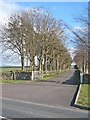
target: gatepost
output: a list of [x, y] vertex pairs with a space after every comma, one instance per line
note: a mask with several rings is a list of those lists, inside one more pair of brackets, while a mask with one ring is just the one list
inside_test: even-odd
[[80, 76], [80, 82], [82, 85], [83, 81], [83, 73], [81, 71]]

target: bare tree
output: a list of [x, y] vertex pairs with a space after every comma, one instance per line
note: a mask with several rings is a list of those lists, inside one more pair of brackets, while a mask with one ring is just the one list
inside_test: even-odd
[[13, 14], [15, 15], [11, 15], [11, 16], [8, 23], [3, 27], [2, 34], [2, 38], [0, 42], [1, 42], [3, 46], [5, 51], [9, 49], [13, 51], [13, 53], [14, 53], [18, 54], [21, 58], [22, 71], [24, 68], [24, 47], [23, 49], [24, 40], [23, 27], [22, 22], [20, 18], [20, 15], [18, 14]]
[[[75, 29], [69, 25], [64, 22], [63, 23], [67, 29], [75, 35], [75, 37], [74, 41], [71, 42], [75, 43], [77, 49], [75, 53], [76, 54], [75, 59], [76, 62], [82, 70], [82, 72], [86, 72], [86, 70], [89, 74], [90, 72], [90, 38], [89, 40], [90, 32], [90, 27], [89, 29], [90, 25], [90, 20], [88, 19], [90, 15], [90, 6], [88, 6], [88, 10], [86, 10], [86, 14], [81, 14], [75, 18], [76, 22], [81, 22], [79, 23], [83, 25], [80, 26], [76, 29]], [[82, 60], [82, 66], [81, 63], [79, 65], [79, 58], [81, 62]]]
[[69, 67], [70, 65], [71, 59], [68, 51], [64, 45], [64, 42], [66, 38], [65, 31], [63, 27], [62, 26], [61, 21], [58, 21], [52, 17], [52, 16], [49, 12], [44, 9], [40, 8], [35, 8], [27, 11], [23, 11], [13, 15], [12, 14], [7, 25], [5, 26], [4, 27], [2, 33], [2, 41], [1, 41], [4, 47], [4, 48], [12, 50], [13, 52], [18, 54], [21, 58], [22, 71], [23, 69], [24, 71], [25, 59], [27, 60], [27, 66], [29, 61], [31, 68], [32, 66], [32, 71], [34, 71], [36, 67], [35, 62], [35, 57], [39, 58], [38, 59], [38, 67], [39, 71], [55, 70], [65, 69]]
[[[90, 25], [89, 22], [90, 22], [88, 18], [89, 13], [90, 14], [89, 10], [90, 11], [88, 8], [87, 14], [83, 14], [78, 16], [76, 19], [76, 21], [82, 23], [81, 29], [80, 27], [77, 31], [77, 33], [75, 30], [75, 34], [77, 38], [76, 39], [78, 53], [76, 50], [76, 54], [75, 59], [78, 65], [79, 62], [79, 58], [81, 62], [82, 61], [79, 65], [80, 66], [81, 66], [82, 72], [87, 73], [85, 72], [90, 73], [90, 58], [89, 60], [90, 56], [90, 45], [89, 40], [90, 42], [89, 36], [90, 32], [89, 34], [89, 29]], [[82, 65], [80, 65], [81, 63]], [[90, 6], [89, 7], [90, 9]]]

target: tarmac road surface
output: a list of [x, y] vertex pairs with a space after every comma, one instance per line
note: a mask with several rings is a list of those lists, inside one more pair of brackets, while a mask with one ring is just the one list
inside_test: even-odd
[[3, 117], [12, 118], [10, 119], [15, 118], [88, 118], [88, 112], [86, 111], [75, 109], [70, 108], [66, 108], [61, 106], [55, 107], [57, 106], [52, 106], [38, 103], [30, 102], [23, 101], [19, 100], [15, 100], [11, 99], [3, 98], [2, 109], [3, 107], [2, 111], [2, 115]]
[[[73, 85], [72, 82], [73, 82], [72, 78], [73, 74], [73, 71], [71, 71], [65, 74], [61, 75], [60, 75], [46, 82], [45, 81], [43, 82], [25, 83], [21, 84], [3, 84], [2, 87], [2, 98], [3, 96], [2, 103], [2, 113], [3, 117], [16, 118], [20, 117], [23, 118], [61, 118], [87, 118], [88, 116], [88, 112], [86, 111], [80, 110], [70, 106], [72, 100], [77, 87], [77, 85]], [[58, 80], [58, 84], [57, 82]]]
[[[71, 71], [66, 74], [62, 75], [61, 75], [50, 80], [46, 82], [37, 82], [31, 83], [15, 84], [3, 84], [2, 87], [2, 97], [21, 100], [32, 102], [35, 102], [45, 104], [58, 106], [59, 105], [67, 107], [71, 107], [70, 106], [72, 100], [77, 87], [77, 85], [73, 85], [71, 84], [72, 80], [71, 78], [73, 74], [73, 72]], [[62, 83], [66, 81], [68, 81], [67, 83], [63, 84]], [[59, 81], [59, 83], [56, 82]]]

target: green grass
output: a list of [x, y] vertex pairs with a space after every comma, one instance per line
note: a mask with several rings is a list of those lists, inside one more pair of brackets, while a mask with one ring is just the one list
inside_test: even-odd
[[[18, 70], [21, 71], [21, 67], [19, 66], [9, 66], [5, 67], [0, 67], [0, 71], [3, 72], [7, 72], [14, 71]], [[24, 70], [28, 69], [29, 71], [29, 67], [26, 68], [25, 66]]]
[[42, 80], [48, 80], [57, 76], [60, 75], [67, 74], [65, 73], [69, 72], [69, 70], [64, 70], [57, 72], [57, 71], [53, 74], [44, 75], [44, 76]]
[[90, 91], [89, 93], [90, 89], [90, 84], [83, 84], [82, 83], [80, 92], [79, 97], [77, 103], [81, 105], [88, 106], [90, 106]]
[[29, 83], [34, 81], [28, 80], [0, 80], [0, 84], [5, 83], [13, 84], [18, 83]]
[[[42, 80], [48, 80], [57, 76], [57, 75], [61, 75], [66, 73], [70, 70], [64, 70], [57, 72], [57, 71], [53, 74], [44, 75], [44, 76]], [[9, 84], [18, 83], [28, 83], [33, 81], [29, 80], [0, 80], [0, 83], [11, 83]], [[12, 70], [13, 71], [22, 69], [19, 67], [4, 67], [2, 68], [0, 68], [1, 69], [2, 69], [3, 72], [8, 72]], [[37, 81], [37, 80], [36, 79], [36, 81]], [[34, 80], [34, 82], [35, 82], [35, 81]]]
[[21, 70], [21, 67], [0, 67], [0, 71], [5, 72], [13, 71], [20, 70]]
[[54, 77], [55, 76], [44, 76], [42, 80], [48, 80]]

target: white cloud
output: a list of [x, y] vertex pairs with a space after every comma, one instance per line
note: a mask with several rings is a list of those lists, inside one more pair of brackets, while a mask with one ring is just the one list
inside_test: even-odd
[[[6, 2], [5, 0], [0, 0], [0, 30], [2, 28], [2, 25], [3, 25], [8, 22], [8, 19], [12, 13], [14, 13], [15, 11], [20, 10], [22, 8], [17, 4], [15, 2]], [[4, 61], [2, 56], [4, 55], [2, 53], [1, 51], [2, 51], [2, 46], [0, 46], [0, 66], [3, 66], [4, 64], [6, 62], [7, 64], [8, 62], [6, 62], [6, 61], [8, 61], [8, 59], [6, 59], [6, 61], [5, 60]], [[6, 54], [7, 55], [7, 54]], [[10, 64], [11, 64], [11, 63]]]
[[69, 50], [70, 55], [72, 59], [74, 58], [75, 54], [75, 52], [76, 48], [72, 47], [70, 47]]
[[78, 26], [74, 27], [75, 31], [79, 30], [77, 31], [82, 31], [82, 32], [88, 29], [88, 26], [85, 27], [81, 26]]
[[7, 22], [7, 21], [11, 14], [12, 13], [15, 11], [19, 10], [21, 8], [14, 2], [7, 2], [4, 0], [0, 0], [0, 25], [6, 24], [4, 23]]

